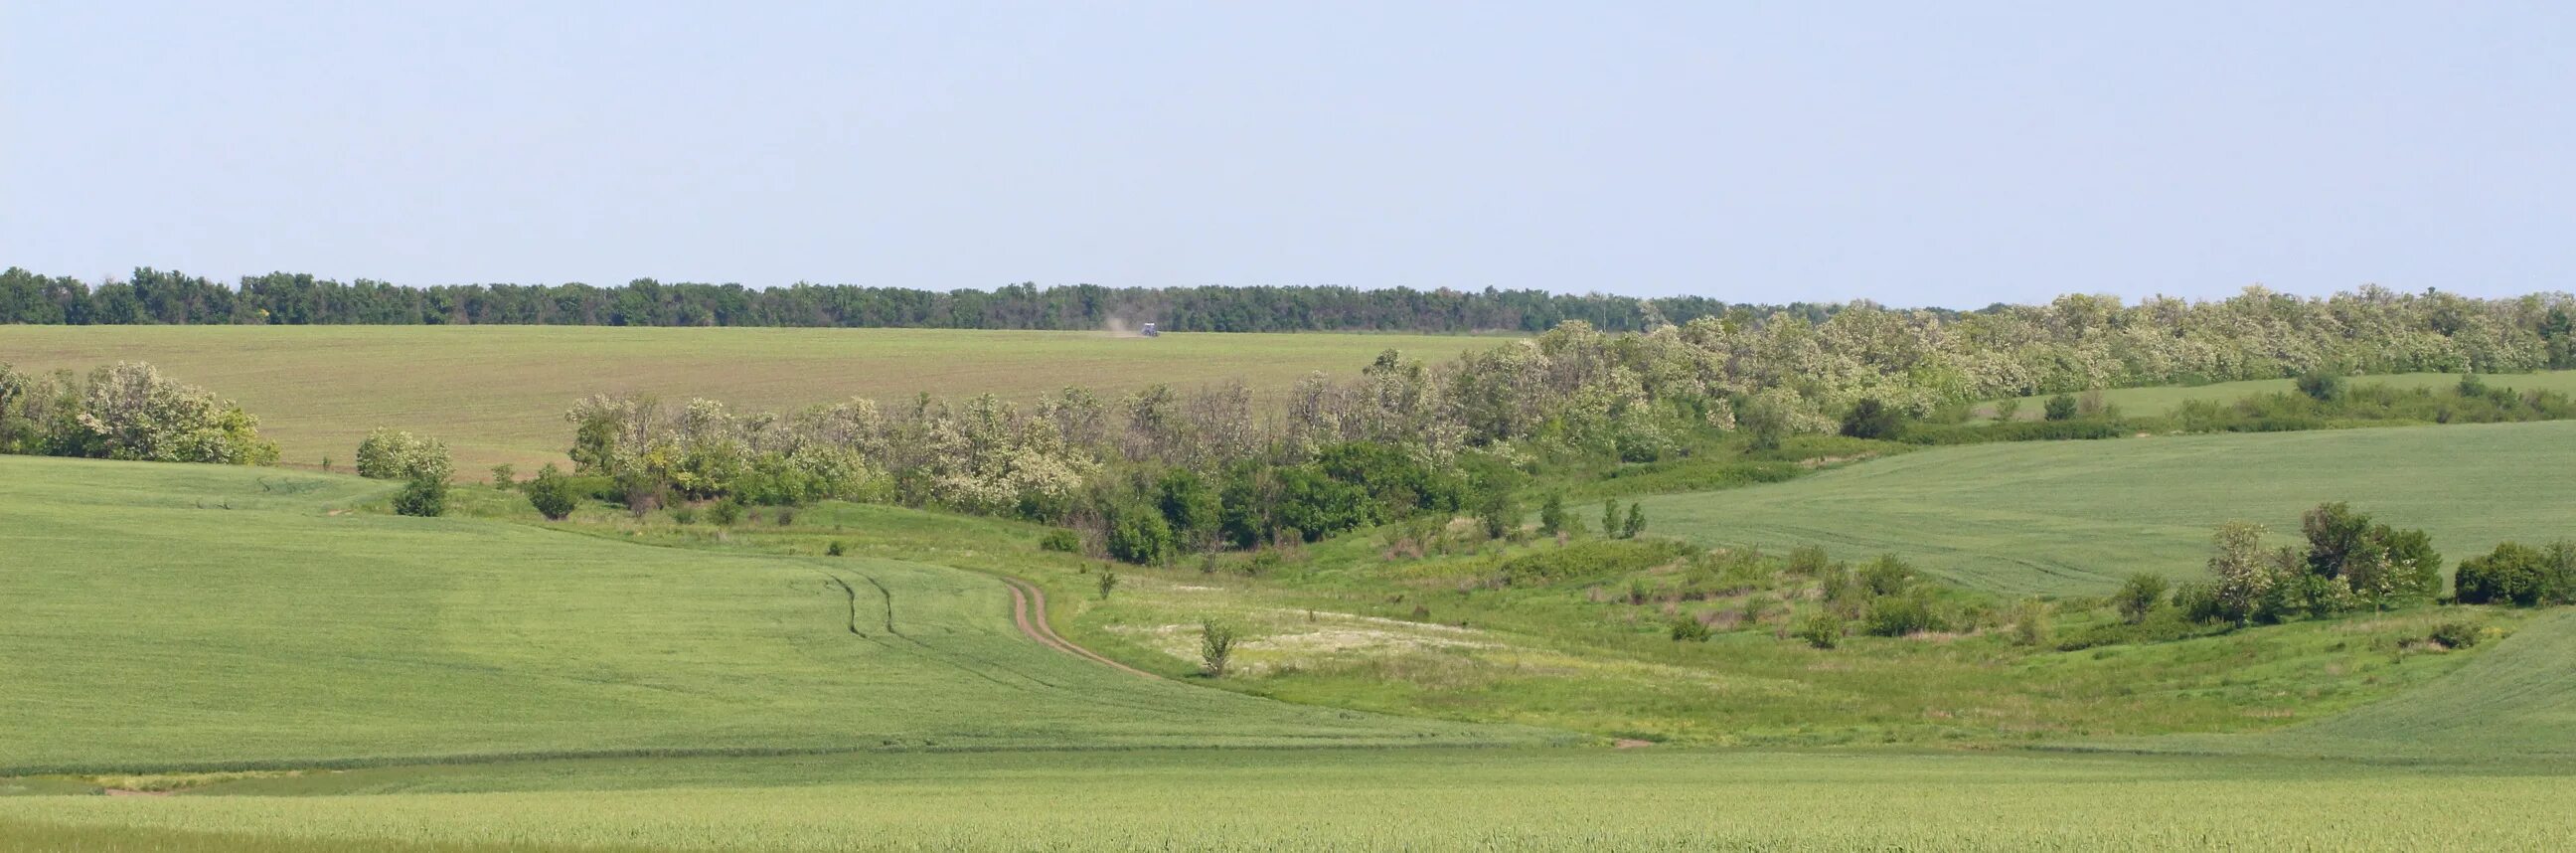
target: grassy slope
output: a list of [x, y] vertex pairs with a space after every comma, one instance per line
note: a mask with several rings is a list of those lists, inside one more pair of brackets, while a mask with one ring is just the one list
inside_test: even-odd
[[1952, 849], [2159, 850], [2539, 849], [2561, 841], [2565, 770], [2545, 768], [2414, 768], [2271, 760], [2057, 755], [1546, 750], [1361, 752], [1336, 750], [1293, 753], [952, 754], [813, 758], [549, 762], [516, 767], [400, 768], [223, 786], [202, 795], [153, 800], [65, 797], [0, 798], [0, 844], [26, 838], [89, 849], [265, 850], [278, 841], [429, 844], [431, 849], [549, 849], [585, 845], [701, 850], [994, 849], [1292, 849], [1761, 850]]
[[[2160, 386], [2104, 390], [2104, 402], [2118, 406], [2128, 415], [2167, 415], [2187, 400], [2231, 401], [2254, 395], [2295, 390], [2295, 380], [2283, 379], [2239, 381], [2193, 386]], [[2529, 391], [2548, 390], [2576, 393], [2576, 371], [2561, 370], [2524, 374], [2496, 374], [2485, 377], [2489, 385]], [[2384, 384], [2399, 388], [2441, 388], [2456, 385], [2462, 376], [2440, 372], [2354, 376], [2347, 381], [2352, 385]], [[2044, 416], [2044, 403], [2050, 394], [2020, 398], [2016, 420], [2038, 420]], [[1978, 405], [1977, 414], [1992, 418], [1995, 404], [1991, 401]]]
[[[881, 558], [832, 561], [679, 551], [490, 521], [328, 513], [326, 507], [377, 492], [380, 485], [348, 478], [253, 469], [0, 457], [0, 648], [0, 769], [255, 766], [612, 751], [826, 750], [929, 745], [1085, 746], [1492, 739], [1525, 735], [1297, 707], [1120, 674], [1037, 646], [1010, 627], [1005, 590], [989, 577]], [[871, 578], [891, 589], [898, 635], [887, 633]], [[849, 602], [833, 575], [863, 592], [854, 636]]]
[[1749, 489], [1650, 498], [1644, 502], [1655, 531], [1706, 543], [1782, 549], [1811, 542], [1852, 557], [1892, 551], [1957, 584], [2009, 593], [2101, 593], [2132, 572], [2149, 571], [2187, 578], [2202, 574], [2211, 529], [2227, 519], [2252, 520], [2294, 537], [2300, 513], [2322, 501], [2343, 500], [2398, 526], [2425, 528], [2452, 563], [2509, 538], [2531, 541], [2576, 534], [2565, 447], [2576, 446], [2576, 421], [1987, 445], [1929, 450], [1832, 470], [1792, 482]]
[[117, 360], [150, 360], [176, 376], [236, 399], [263, 420], [263, 432], [280, 442], [288, 464], [311, 466], [327, 456], [345, 467], [366, 431], [384, 425], [445, 437], [469, 476], [498, 461], [530, 466], [559, 456], [570, 436], [559, 415], [575, 400], [596, 393], [650, 392], [669, 398], [705, 396], [752, 408], [795, 408], [860, 396], [892, 400], [920, 393], [1032, 395], [1075, 385], [1119, 392], [1158, 382], [1187, 387], [1242, 378], [1257, 389], [1281, 389], [1314, 370], [1354, 374], [1387, 347], [1437, 359], [1493, 342], [1466, 337], [1356, 334], [1176, 334], [1154, 339], [1116, 338], [1097, 333], [869, 329], [703, 329], [497, 326], [461, 327], [19, 327], [0, 327], [0, 360], [26, 369], [87, 368]]

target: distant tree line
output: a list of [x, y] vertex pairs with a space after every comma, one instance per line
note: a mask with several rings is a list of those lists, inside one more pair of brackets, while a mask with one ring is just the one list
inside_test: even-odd
[[[47, 277], [14, 267], [0, 273], [0, 324], [507, 325], [692, 326], [1097, 330], [1119, 323], [1157, 322], [1163, 330], [1221, 332], [1339, 331], [1540, 332], [1572, 319], [1610, 330], [1635, 330], [1722, 314], [1739, 306], [1695, 296], [1646, 299], [1595, 294], [1573, 295], [1536, 290], [1362, 289], [1343, 287], [1133, 287], [1009, 285], [988, 291], [801, 284], [772, 288], [635, 279], [624, 286], [480, 284], [409, 287], [362, 279], [347, 283], [287, 272], [244, 277], [234, 284], [159, 269], [136, 269], [127, 280], [91, 284], [69, 277]], [[1752, 309], [1762, 315], [1785, 313], [1820, 321], [1831, 306], [1795, 304]]]

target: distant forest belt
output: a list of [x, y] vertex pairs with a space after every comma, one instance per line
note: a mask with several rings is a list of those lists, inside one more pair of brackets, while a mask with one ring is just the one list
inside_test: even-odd
[[359, 442], [372, 428], [389, 427], [442, 438], [456, 454], [460, 475], [473, 480], [488, 466], [510, 462], [523, 470], [562, 459], [572, 434], [561, 415], [578, 399], [595, 394], [651, 393], [669, 400], [704, 397], [751, 409], [790, 410], [860, 396], [890, 404], [923, 393], [954, 398], [989, 392], [1021, 400], [1075, 385], [1115, 394], [1162, 382], [1180, 389], [1240, 380], [1269, 400], [1309, 373], [1355, 374], [1386, 348], [1436, 360], [1495, 345], [1492, 337], [1382, 334], [1172, 334], [1152, 339], [1082, 332], [885, 329], [721, 329], [511, 326], [16, 326], [0, 328], [0, 359], [26, 371], [77, 370], [118, 361], [150, 361], [172, 376], [238, 401], [260, 419], [260, 432], [280, 444], [288, 466], [347, 468]]

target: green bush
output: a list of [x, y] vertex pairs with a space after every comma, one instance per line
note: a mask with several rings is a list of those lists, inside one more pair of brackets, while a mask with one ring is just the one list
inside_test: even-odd
[[827, 544], [826, 555], [835, 557], [842, 556], [846, 553], [846, 548], [844, 543], [839, 540], [833, 540]]
[[1543, 501], [1540, 511], [1540, 532], [1549, 536], [1567, 530], [1567, 517], [1563, 492], [1550, 492]]
[[1695, 641], [1705, 641], [1713, 635], [1711, 629], [1694, 616], [1686, 614], [1674, 618], [1669, 627], [1670, 638], [1676, 642]]
[[1635, 539], [1645, 530], [1646, 522], [1641, 503], [1632, 502], [1621, 525], [1619, 533], [1621, 539]]
[[1108, 519], [1104, 547], [1112, 558], [1139, 565], [1155, 564], [1177, 555], [1176, 542], [1166, 517], [1156, 508], [1136, 503], [1113, 505]]
[[1065, 553], [1079, 553], [1082, 546], [1081, 536], [1073, 530], [1065, 529], [1054, 529], [1042, 536], [1039, 545], [1042, 550]]
[[407, 480], [404, 486], [396, 495], [393, 502], [393, 509], [398, 514], [408, 516], [435, 517], [443, 514], [446, 505], [448, 484], [445, 479], [431, 476], [416, 476]]
[[1859, 572], [1859, 578], [1871, 594], [1879, 596], [1897, 595], [1907, 590], [1915, 580], [1915, 574], [1909, 563], [1894, 554], [1884, 554], [1863, 565]]
[[1633, 574], [1689, 557], [1695, 550], [1679, 543], [1659, 540], [1610, 540], [1591, 539], [1576, 542], [1561, 548], [1544, 548], [1505, 560], [1498, 568], [1499, 579], [1506, 585], [1526, 586], [1578, 580], [1592, 580]]
[[2487, 554], [2465, 560], [2459, 565], [2454, 580], [2455, 600], [2468, 604], [2510, 604], [2522, 606], [2571, 603], [2571, 594], [2576, 594], [2576, 566], [2565, 566], [2560, 554], [2576, 551], [2576, 546], [2561, 543], [2546, 551], [2507, 540]]
[[515, 467], [508, 463], [503, 463], [494, 466], [490, 469], [492, 486], [497, 489], [506, 490], [515, 485]]
[[1202, 673], [1211, 678], [1222, 678], [1226, 673], [1230, 663], [1231, 653], [1237, 642], [1237, 634], [1232, 626], [1223, 622], [1211, 620], [1202, 623], [1201, 650]]
[[363, 439], [357, 453], [357, 472], [362, 476], [375, 479], [411, 479], [429, 476], [444, 480], [453, 475], [453, 463], [444, 443], [405, 432], [379, 428]]
[[578, 505], [580, 493], [574, 479], [564, 475], [554, 464], [548, 463], [541, 468], [526, 490], [530, 504], [549, 520], [560, 520], [569, 516]]
[[2483, 629], [2477, 624], [2453, 621], [2439, 624], [2430, 633], [2427, 639], [2452, 649], [2466, 649], [2476, 646], [2483, 638]]
[[672, 519], [675, 523], [683, 526], [696, 524], [700, 518], [696, 507], [684, 504], [673, 509], [671, 515]]
[[1938, 630], [1943, 627], [1926, 600], [1916, 597], [1893, 595], [1885, 595], [1876, 599], [1871, 606], [1865, 629], [1869, 635], [1884, 637], [1902, 637], [1926, 631]]
[[711, 503], [707, 509], [707, 518], [709, 522], [720, 527], [728, 527], [741, 521], [744, 505], [731, 497]]
[[2070, 421], [2078, 415], [2079, 403], [2073, 395], [2061, 393], [2048, 398], [2044, 405], [2044, 416], [2046, 421]]
[[1866, 398], [1857, 402], [1844, 416], [1840, 425], [1840, 434], [1848, 437], [1879, 440], [1896, 440], [1901, 438], [1905, 425], [1900, 412], [1875, 398]]
[[2170, 583], [2164, 576], [2146, 572], [2129, 575], [2113, 599], [2116, 608], [2126, 621], [2132, 624], [2140, 623], [2161, 601]]
[[1099, 597], [1103, 600], [1107, 600], [1111, 595], [1118, 584], [1120, 579], [1116, 573], [1111, 571], [1103, 571], [1097, 578], [1096, 584]]
[[1805, 617], [1799, 622], [1792, 634], [1817, 649], [1831, 649], [1836, 648], [1845, 631], [1843, 619], [1831, 612], [1819, 610]]
[[2346, 391], [2346, 381], [2342, 375], [2326, 371], [2311, 371], [2298, 377], [2295, 383], [2297, 390], [2311, 399], [2321, 402], [2334, 402], [2344, 398]]

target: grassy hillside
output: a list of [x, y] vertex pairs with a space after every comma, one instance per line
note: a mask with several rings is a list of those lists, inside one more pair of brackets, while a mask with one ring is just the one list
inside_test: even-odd
[[[2167, 415], [2188, 400], [2232, 401], [2253, 395], [2295, 391], [2295, 380], [2285, 378], [2217, 383], [2194, 386], [2160, 386], [2104, 390], [2104, 402], [2117, 406], [2127, 415]], [[2576, 393], [2576, 371], [2561, 370], [2524, 374], [2495, 374], [2484, 377], [2489, 385], [2529, 391], [2546, 390]], [[2452, 373], [2411, 373], [2356, 376], [2348, 380], [2351, 385], [2385, 384], [2397, 388], [2441, 388], [2456, 385], [2462, 377]], [[2019, 399], [2015, 417], [2020, 420], [2038, 420], [2044, 416], [2044, 403], [2049, 395], [2036, 395]], [[1989, 401], [1976, 408], [1979, 416], [1994, 417], [1996, 403]]]
[[1088, 746], [1473, 741], [1528, 735], [1291, 706], [1124, 674], [1044, 648], [1016, 633], [1003, 586], [987, 576], [890, 559], [802, 559], [685, 551], [497, 522], [333, 512], [333, 507], [382, 488], [353, 478], [241, 468], [0, 457], [0, 661], [0, 776], [16, 770], [284, 766], [549, 754], [830, 750], [934, 746]]
[[1831, 470], [1787, 483], [1737, 490], [1657, 497], [1644, 502], [1657, 532], [1708, 544], [1751, 545], [1773, 550], [1818, 543], [1839, 554], [1898, 553], [1934, 574], [1967, 586], [2009, 593], [2100, 593], [2138, 570], [2192, 578], [2202, 573], [2213, 526], [2230, 519], [2252, 520], [2294, 536], [2300, 513], [2320, 502], [2342, 500], [2398, 526], [2425, 528], [2451, 563], [2507, 539], [2540, 540], [2575, 534], [2565, 449], [2576, 445], [2576, 423], [2549, 422], [1984, 445], [1923, 451]]
[[1364, 752], [1336, 750], [1293, 753], [950, 754], [815, 758], [551, 762], [521, 766], [389, 769], [238, 783], [206, 792], [234, 796], [0, 798], [0, 845], [54, 844], [79, 850], [244, 851], [394, 843], [441, 851], [608, 849], [839, 851], [852, 849], [1563, 850], [1927, 850], [1942, 849], [2181, 850], [2544, 849], [2563, 839], [2564, 770], [2538, 766], [2430, 769], [2269, 760], [2058, 755], [1542, 750]]
[[35, 370], [82, 369], [117, 360], [151, 360], [179, 379], [215, 389], [263, 418], [262, 431], [281, 444], [288, 465], [312, 466], [327, 455], [345, 467], [364, 433], [383, 425], [445, 437], [468, 475], [505, 460], [527, 466], [560, 456], [570, 437], [560, 415], [575, 399], [595, 393], [654, 393], [670, 398], [705, 396], [748, 407], [791, 408], [861, 396], [895, 400], [921, 393], [1031, 395], [1073, 385], [1123, 391], [1159, 382], [1188, 387], [1242, 378], [1258, 389], [1282, 389], [1313, 370], [1354, 374], [1387, 347], [1439, 358], [1493, 341], [1466, 337], [1354, 334], [1175, 334], [1153, 339], [1112, 337], [1101, 333], [871, 329], [726, 329], [495, 326], [453, 327], [17, 327], [0, 328], [0, 361]]

